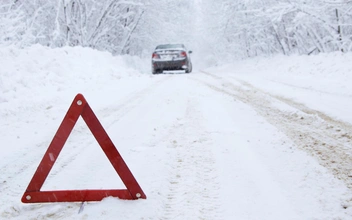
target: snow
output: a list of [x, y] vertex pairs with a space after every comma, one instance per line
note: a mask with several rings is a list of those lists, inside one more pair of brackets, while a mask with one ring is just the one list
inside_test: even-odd
[[[37, 46], [24, 49], [10, 47], [0, 48], [0, 133], [2, 142], [0, 166], [0, 219], [352, 219], [351, 149], [352, 75], [351, 53], [335, 53], [312, 56], [278, 56], [237, 61], [224, 65], [195, 70], [190, 74], [169, 74], [151, 75], [150, 61], [132, 57], [112, 56], [108, 53], [80, 47], [53, 49]], [[88, 202], [79, 214], [81, 203], [61, 203], [23, 204], [20, 200], [74, 97], [78, 92], [83, 94], [143, 190], [147, 196], [146, 200], [128, 201], [110, 197], [98, 202]], [[82, 119], [77, 123], [41, 190], [90, 189], [125, 189], [123, 184]]]
[[[294, 55], [290, 57], [280, 56], [276, 56], [275, 59], [269, 58], [256, 58], [229, 65], [222, 66], [221, 70], [223, 74], [229, 73], [234, 77], [244, 80], [250, 80], [251, 84], [276, 95], [289, 98], [295, 101], [296, 100], [312, 108], [317, 109], [341, 120], [346, 121], [352, 124], [352, 115], [348, 113], [352, 111], [352, 106], [349, 102], [352, 96], [351, 82], [352, 80], [352, 66], [348, 64], [352, 58], [352, 54], [348, 53], [347, 54], [336, 52], [334, 53], [322, 54], [315, 56], [302, 56]], [[237, 74], [233, 76], [234, 69]]]

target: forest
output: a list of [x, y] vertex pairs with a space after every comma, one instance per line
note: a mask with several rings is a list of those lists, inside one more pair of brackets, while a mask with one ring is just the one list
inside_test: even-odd
[[348, 0], [223, 0], [216, 1], [208, 0], [110, 0], [100, 1], [96, 0], [2, 0], [0, 7], [0, 46], [15, 45], [22, 48], [35, 44], [39, 44], [50, 47], [77, 46], [88, 47], [118, 55], [126, 54], [143, 57], [150, 56], [150, 52], [158, 43], [184, 43], [202, 54], [210, 54], [215, 57], [219, 57], [231, 59], [244, 59], [250, 57], [277, 54], [289, 55], [294, 54], [304, 54], [308, 55], [336, 51], [347, 52], [352, 50], [352, 1]]

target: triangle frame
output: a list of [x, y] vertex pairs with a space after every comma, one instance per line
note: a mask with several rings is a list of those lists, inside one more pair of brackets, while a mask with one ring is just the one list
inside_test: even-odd
[[[28, 186], [22, 197], [21, 202], [26, 203], [65, 202], [101, 201], [104, 198], [110, 196], [122, 199], [133, 200], [141, 198], [146, 200], [146, 196], [116, 148], [94, 113], [86, 100], [82, 94], [77, 94], [74, 99], [65, 116], [55, 135], [41, 161]], [[81, 116], [97, 141], [127, 189], [73, 190], [41, 191], [40, 190], [65, 144], [79, 117]]]

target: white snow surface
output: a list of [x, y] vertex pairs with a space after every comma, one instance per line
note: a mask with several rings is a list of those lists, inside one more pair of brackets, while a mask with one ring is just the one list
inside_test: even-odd
[[[53, 49], [37, 46], [24, 49], [10, 47], [0, 48], [0, 130], [1, 140], [0, 181], [0, 219], [298, 219], [352, 219], [352, 183], [352, 149], [352, 54], [333, 53], [314, 56], [277, 56], [265, 58], [254, 58], [200, 70], [196, 67], [207, 63], [193, 63], [194, 71], [190, 74], [176, 74], [168, 73], [156, 75], [150, 73], [150, 61], [131, 57], [113, 56], [107, 53], [81, 47]], [[97, 202], [84, 203], [83, 211], [79, 212], [82, 203], [54, 203], [22, 204], [21, 198], [71, 103], [77, 93], [83, 94], [146, 195], [148, 199], [126, 200], [110, 197]], [[79, 119], [41, 190], [98, 189], [122, 189], [126, 188], [82, 119]]]

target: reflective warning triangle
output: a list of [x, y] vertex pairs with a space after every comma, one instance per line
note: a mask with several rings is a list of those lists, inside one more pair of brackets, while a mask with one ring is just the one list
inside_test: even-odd
[[[99, 121], [82, 94], [77, 94], [72, 103], [47, 150], [21, 199], [23, 203], [65, 202], [100, 201], [104, 198], [109, 196], [132, 200], [141, 198], [146, 199], [146, 196], [121, 156]], [[73, 190], [41, 191], [40, 190], [65, 144], [79, 117], [81, 116], [97, 141], [119, 176], [126, 187], [125, 189]]]

